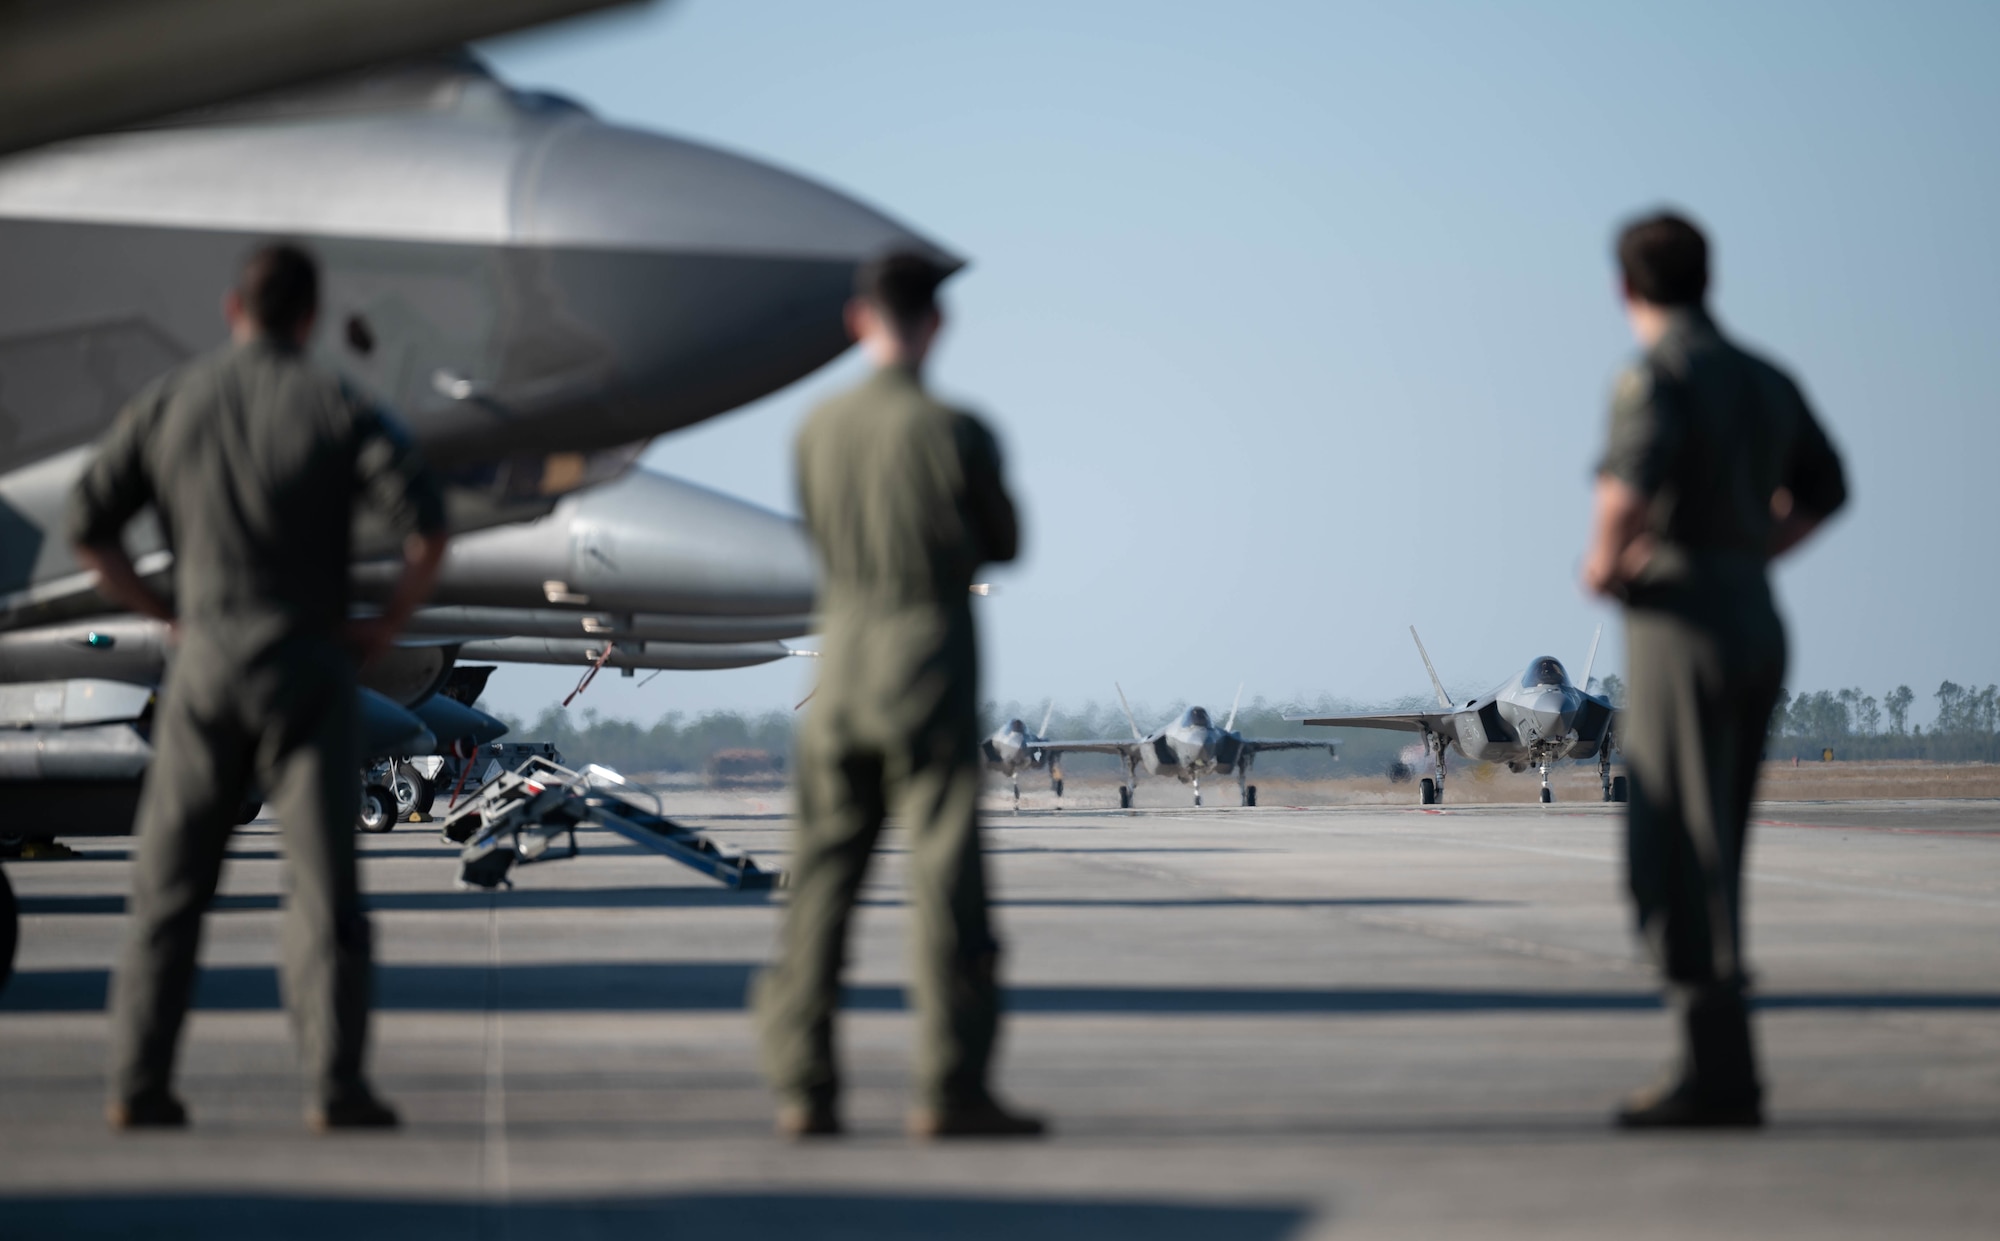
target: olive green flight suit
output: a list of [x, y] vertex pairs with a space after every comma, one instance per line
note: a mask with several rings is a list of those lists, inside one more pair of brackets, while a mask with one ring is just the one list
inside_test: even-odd
[[1770, 718], [1786, 667], [1786, 638], [1767, 581], [1775, 493], [1785, 490], [1799, 511], [1826, 516], [1847, 499], [1840, 461], [1795, 383], [1779, 369], [1732, 344], [1699, 308], [1677, 308], [1663, 337], [1624, 374], [1616, 387], [1602, 472], [1624, 481], [1649, 500], [1645, 527], [1658, 549], [1625, 596], [1630, 699], [1616, 726], [1630, 774], [1627, 866], [1640, 929], [1664, 976], [1685, 1030], [1682, 1082], [1700, 1099], [1723, 1106], [1754, 1104], [1762, 1099], [1745, 995], [1748, 980], [1742, 938], [1742, 870], [1752, 798]]
[[439, 531], [445, 523], [441, 492], [396, 424], [294, 350], [261, 340], [204, 355], [153, 383], [122, 410], [73, 495], [70, 534], [76, 544], [112, 545], [139, 510], [154, 505], [174, 554], [173, 591], [181, 636], [157, 704], [135, 831], [138, 843], [129, 934], [112, 988], [112, 1097], [120, 1102], [167, 1089], [194, 978], [203, 915], [214, 893], [237, 813], [252, 788], [264, 791], [279, 812], [290, 881], [282, 932], [282, 978], [309, 1088], [323, 1106], [361, 1093], [372, 970], [370, 933], [357, 886], [354, 836], [361, 757], [355, 663], [341, 636], [347, 618], [352, 522], [358, 500], [379, 511], [397, 534]]
[[998, 445], [980, 420], [934, 401], [910, 369], [890, 367], [812, 413], [796, 440], [796, 465], [803, 518], [821, 561], [824, 635], [818, 688], [797, 737], [794, 832], [788, 906], [776, 965], [760, 981], [758, 998], [767, 1071], [777, 1091], [791, 1103], [831, 1105], [838, 1091], [832, 1031], [849, 917], [885, 819], [893, 814], [909, 834], [913, 988], [918, 1022], [918, 1087], [928, 1107], [972, 1105], [984, 1100], [998, 1020], [997, 944], [990, 925], [976, 814], [982, 779], [978, 755], [978, 650], [968, 590], [979, 564], [1014, 559], [1019, 539], [1014, 508], [1003, 486]]

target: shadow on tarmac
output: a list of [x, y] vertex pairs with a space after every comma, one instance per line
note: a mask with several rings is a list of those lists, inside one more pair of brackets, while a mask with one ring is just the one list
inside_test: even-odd
[[511, 1235], [546, 1241], [590, 1237], [727, 1237], [744, 1239], [832, 1236], [898, 1241], [947, 1237], [974, 1240], [1034, 1236], [1040, 1241], [1081, 1241], [1086, 1238], [1145, 1238], [1152, 1241], [1274, 1241], [1295, 1235], [1311, 1216], [1304, 1208], [1031, 1198], [968, 1198], [841, 1194], [701, 1194], [483, 1202], [230, 1194], [155, 1195], [0, 1196], [0, 1215], [9, 1241], [111, 1238], [281, 1237], [296, 1240], [434, 1241], [438, 1236]]
[[[455, 891], [371, 892], [365, 896], [366, 907], [373, 912], [407, 912], [483, 910], [496, 903], [503, 909], [750, 907], [771, 904], [769, 891], [742, 891], [705, 887], [646, 887], [603, 889], [517, 889], [505, 892]], [[22, 915], [119, 915], [126, 912], [126, 897], [120, 894], [40, 894], [20, 899]], [[282, 909], [283, 897], [274, 893], [218, 895], [211, 904], [211, 912], [267, 912]]]
[[[367, 909], [376, 912], [412, 912], [484, 909], [496, 902], [501, 909], [696, 908], [766, 905], [772, 903], [769, 891], [741, 891], [704, 887], [637, 887], [600, 889], [516, 889], [498, 894], [470, 891], [371, 892], [365, 898]], [[1517, 902], [1419, 897], [1381, 897], [1281, 899], [1221, 897], [1213, 898], [1146, 898], [1124, 899], [1067, 898], [996, 900], [996, 908], [1257, 908], [1492, 907], [1514, 906]], [[21, 915], [120, 915], [126, 912], [126, 897], [119, 893], [42, 894], [19, 897]], [[211, 905], [211, 912], [269, 912], [283, 907], [279, 894], [219, 895]], [[895, 897], [861, 899], [860, 905], [877, 908], [901, 908], [908, 903]]]
[[[421, 964], [377, 965], [375, 984], [378, 1012], [744, 1012], [747, 986], [761, 966], [754, 962], [516, 963], [498, 967]], [[1236, 988], [1076, 985], [1009, 986], [1004, 995], [1008, 1013], [1035, 1015], [1312, 1015], [1335, 1016], [1642, 1012], [1662, 1007], [1654, 991], [1580, 991], [1383, 988]], [[1761, 1010], [2000, 1011], [2000, 992], [1966, 993], [1798, 993], [1761, 996], [1755, 1002]], [[103, 969], [18, 971], [0, 1002], [0, 1012], [90, 1012], [104, 1009], [109, 972]], [[200, 970], [194, 1007], [209, 1011], [265, 1011], [280, 1008], [278, 977], [270, 966], [224, 966]], [[861, 985], [845, 988], [842, 1007], [849, 1011], [900, 1012], [909, 1007], [900, 986]]]

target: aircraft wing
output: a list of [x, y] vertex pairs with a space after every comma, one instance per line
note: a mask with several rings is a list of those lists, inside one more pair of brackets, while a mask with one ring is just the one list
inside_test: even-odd
[[1247, 753], [1253, 753], [1295, 750], [1321, 750], [1331, 752], [1337, 743], [1330, 741], [1316, 741], [1301, 739], [1247, 739], [1242, 742], [1242, 750]]
[[0, 3], [0, 154], [389, 61], [442, 50], [543, 22], [624, 4], [627, 0], [247, 0], [64, 0], [60, 3]]
[[1383, 730], [1438, 733], [1449, 736], [1453, 735], [1450, 715], [1433, 712], [1395, 712], [1306, 717], [1285, 717], [1289, 720], [1311, 726], [1368, 728]]
[[1049, 741], [1035, 744], [1034, 748], [1052, 756], [1073, 753], [1097, 753], [1127, 755], [1144, 743], [1138, 740], [1115, 740]]

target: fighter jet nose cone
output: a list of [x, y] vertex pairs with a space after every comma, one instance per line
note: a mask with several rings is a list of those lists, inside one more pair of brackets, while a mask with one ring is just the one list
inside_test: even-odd
[[602, 124], [581, 117], [555, 134], [534, 167], [533, 183], [516, 222], [518, 240], [532, 244], [602, 247], [782, 261], [812, 260], [850, 265], [894, 248], [917, 249], [958, 267], [959, 261], [919, 235], [872, 208], [804, 177], [694, 142]]
[[[580, 116], [555, 125], [543, 148], [518, 164], [511, 245], [537, 257], [517, 279], [519, 365], [494, 388], [504, 401], [526, 409], [546, 408], [573, 444], [580, 427], [563, 409], [581, 400], [592, 408], [587, 448], [642, 440], [746, 403], [784, 386], [838, 356], [850, 345], [842, 314], [859, 263], [891, 249], [916, 249], [958, 265], [958, 260], [886, 215], [805, 178], [695, 143], [606, 125]], [[470, 433], [483, 440], [502, 429], [473, 418]]]

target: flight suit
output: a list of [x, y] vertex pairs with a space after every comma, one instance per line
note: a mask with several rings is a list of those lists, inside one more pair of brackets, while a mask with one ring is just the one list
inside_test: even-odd
[[974, 1106], [986, 1100], [987, 1072], [998, 1024], [997, 945], [989, 920], [977, 820], [981, 783], [977, 642], [968, 589], [980, 563], [1014, 559], [1019, 535], [994, 436], [977, 420], [928, 397], [914, 371], [893, 365], [812, 413], [797, 438], [796, 463], [801, 511], [822, 565], [823, 644], [818, 687], [797, 736], [793, 846], [788, 907], [775, 966], [759, 981], [758, 1002], [767, 1072], [779, 1093], [791, 1104], [831, 1106], [838, 1092], [832, 1033], [849, 918], [886, 816], [894, 815], [908, 834], [913, 988], [918, 1025], [918, 1086], [926, 1107]]
[[119, 414], [73, 494], [70, 534], [76, 544], [110, 545], [144, 506], [155, 506], [173, 553], [173, 590], [180, 637], [151, 722], [154, 753], [140, 797], [130, 929], [111, 992], [113, 1102], [167, 1090], [194, 977], [202, 918], [214, 893], [237, 813], [252, 789], [263, 791], [279, 813], [290, 880], [281, 935], [282, 981], [309, 1088], [323, 1107], [366, 1093], [362, 1074], [371, 986], [371, 936], [357, 886], [354, 834], [361, 760], [355, 659], [344, 643], [355, 505], [366, 502], [399, 535], [443, 529], [442, 494], [398, 426], [296, 350], [259, 339], [199, 358], [152, 383]]
[[1751, 803], [1770, 718], [1786, 667], [1786, 638], [1767, 580], [1774, 496], [1783, 489], [1799, 511], [1828, 516], [1847, 499], [1840, 461], [1795, 383], [1781, 370], [1733, 345], [1701, 308], [1675, 308], [1665, 334], [1618, 380], [1602, 472], [1620, 479], [1647, 499], [1645, 532], [1655, 541], [1655, 553], [1625, 594], [1630, 699], [1616, 726], [1630, 775], [1627, 867], [1640, 930], [1664, 976], [1685, 1033], [1681, 1083], [1697, 1100], [1727, 1107], [1754, 1106], [1762, 1099], [1744, 994], [1748, 980], [1742, 938], [1742, 872]]

